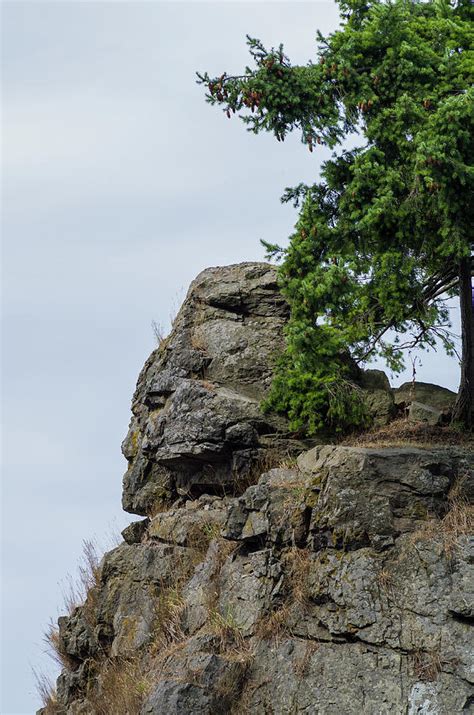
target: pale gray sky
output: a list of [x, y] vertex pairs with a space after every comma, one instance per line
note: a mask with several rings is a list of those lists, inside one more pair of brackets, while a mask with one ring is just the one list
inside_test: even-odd
[[[202, 89], [195, 84], [194, 70], [239, 71], [248, 62], [245, 33], [260, 37], [268, 46], [283, 41], [287, 52], [296, 63], [313, 57], [315, 29], [326, 32], [338, 26], [334, 2], [169, 3], [153, 2], [16, 2], [2, 3], [3, 65], [3, 173], [2, 196], [3, 292], [3, 604], [2, 713], [33, 713], [39, 705], [30, 666], [52, 670], [43, 650], [42, 633], [49, 619], [61, 613], [61, 585], [79, 560], [82, 540], [96, 537], [103, 544], [111, 530], [118, 531], [134, 518], [120, 512], [121, 480], [125, 465], [119, 448], [128, 426], [130, 401], [139, 370], [153, 346], [152, 319], [166, 325], [193, 277], [204, 267], [264, 257], [258, 239], [284, 243], [296, 217], [293, 209], [278, 202], [284, 187], [315, 179], [324, 150], [311, 155], [296, 136], [281, 145], [269, 136], [255, 136], [204, 102]], [[457, 387], [458, 365], [440, 355], [424, 359], [417, 378]]]

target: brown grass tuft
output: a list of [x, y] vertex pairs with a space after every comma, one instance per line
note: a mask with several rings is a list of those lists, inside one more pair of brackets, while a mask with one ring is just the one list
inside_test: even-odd
[[97, 689], [87, 694], [87, 698], [93, 708], [94, 715], [110, 715], [114, 713], [123, 713], [129, 715], [139, 715], [144, 701], [151, 689], [153, 683], [150, 677], [147, 661], [138, 655], [133, 657], [126, 658], [122, 657], [110, 658], [101, 663], [100, 674], [97, 680]]
[[257, 637], [262, 640], [273, 640], [277, 643], [284, 637], [290, 634], [287, 624], [290, 612], [290, 604], [284, 604], [278, 608], [274, 609], [270, 614], [259, 621], [256, 631]]
[[62, 709], [57, 702], [56, 695], [56, 690], [53, 682], [50, 677], [43, 673], [32, 669], [36, 684], [36, 689], [44, 710], [44, 715], [55, 715], [63, 710]]
[[218, 646], [219, 653], [224, 653], [228, 654], [232, 652], [235, 653], [241, 652], [245, 644], [245, 641], [241, 631], [232, 614], [229, 612], [223, 615], [216, 610], [210, 612], [209, 617], [209, 626], [212, 633], [218, 636], [219, 641]]
[[286, 575], [286, 585], [289, 595], [289, 600], [294, 603], [306, 605], [309, 599], [309, 583], [308, 583], [310, 563], [310, 550], [296, 547], [291, 547], [283, 556], [283, 562]]
[[470, 503], [464, 493], [463, 484], [464, 480], [460, 477], [453, 486], [448, 497], [448, 509], [444, 517], [440, 518], [435, 516], [424, 523], [421, 528], [412, 534], [413, 541], [422, 540], [435, 540], [442, 543], [447, 558], [451, 558], [458, 547], [462, 536], [471, 536], [474, 532], [474, 505]]
[[439, 650], [434, 649], [429, 651], [418, 650], [414, 651], [411, 655], [412, 668], [414, 673], [419, 680], [428, 682], [432, 682], [436, 681], [442, 668], [442, 661]]

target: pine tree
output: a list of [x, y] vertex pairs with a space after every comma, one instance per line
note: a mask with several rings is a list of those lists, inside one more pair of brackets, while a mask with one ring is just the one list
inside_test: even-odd
[[472, 426], [474, 375], [474, 319], [471, 292], [471, 257], [473, 249], [474, 201], [473, 135], [474, 15], [471, 2], [395, 0], [340, 0], [341, 28], [325, 38], [318, 32], [315, 62], [293, 67], [281, 46], [267, 50], [258, 39], [246, 38], [255, 66], [238, 76], [198, 74], [198, 81], [206, 86], [208, 102], [221, 106], [230, 119], [236, 112], [252, 132], [270, 131], [279, 142], [296, 129], [311, 153], [324, 144], [333, 150], [332, 158], [323, 164], [317, 183], [287, 189], [281, 200], [294, 202], [300, 213], [288, 247], [266, 244], [268, 255], [281, 260], [280, 274], [282, 289], [292, 307], [285, 353], [280, 361], [267, 406], [289, 414], [293, 428], [313, 433], [327, 425], [340, 430], [364, 424], [367, 415], [356, 382], [356, 366], [381, 355], [394, 372], [402, 368], [406, 348], [432, 348], [439, 339], [450, 354], [454, 351], [445, 297], [459, 296], [462, 325], [461, 383], [454, 418], [468, 428]]

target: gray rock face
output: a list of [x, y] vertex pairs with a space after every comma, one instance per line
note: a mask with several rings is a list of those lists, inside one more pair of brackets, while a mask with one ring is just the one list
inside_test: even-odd
[[360, 372], [360, 383], [369, 412], [372, 415], [374, 426], [383, 426], [389, 423], [394, 417], [396, 413], [396, 409], [393, 392], [388, 379], [386, 375], [383, 371], [375, 369], [367, 369]]
[[303, 473], [314, 475], [312, 489], [318, 508], [313, 511], [310, 531], [317, 545], [356, 543], [362, 546], [370, 545], [379, 550], [393, 544], [396, 537], [405, 531], [412, 530], [422, 521], [431, 517], [440, 518], [446, 508], [447, 495], [464, 463], [465, 456], [463, 450], [453, 448], [445, 450], [427, 450], [412, 448], [363, 449], [327, 446], [314, 448], [299, 458], [298, 464]]
[[431, 425], [435, 425], [442, 424], [448, 421], [456, 399], [456, 394], [448, 389], [428, 383], [420, 382], [413, 384], [409, 382], [393, 390], [395, 403], [399, 409], [406, 410], [411, 421], [418, 422], [425, 422]]
[[471, 502], [474, 495], [474, 453], [456, 448], [425, 449], [405, 448], [368, 449], [327, 445], [303, 453], [294, 467], [270, 469], [238, 498], [203, 495], [192, 502], [180, 499], [169, 509], [127, 532], [128, 541], [104, 557], [97, 585], [82, 608], [60, 620], [59, 644], [69, 663], [57, 682], [60, 713], [102, 713], [95, 705], [105, 679], [97, 676], [112, 661], [121, 669], [137, 654], [147, 677], [137, 712], [147, 715], [202, 713], [322, 713], [335, 715], [427, 713], [453, 715], [474, 711], [474, 664], [472, 644], [474, 561]]
[[275, 268], [267, 264], [245, 263], [223, 268], [211, 268], [200, 274], [192, 284], [169, 337], [149, 358], [139, 378], [132, 405], [133, 417], [128, 434], [123, 444], [123, 452], [130, 464], [123, 482], [123, 506], [126, 511], [147, 515], [160, 500], [181, 494], [195, 496], [205, 492], [222, 492], [232, 488], [236, 479], [245, 478], [258, 463], [266, 459], [270, 450], [284, 452], [301, 450], [304, 445], [288, 438], [286, 420], [275, 415], [264, 416], [259, 406], [270, 385], [274, 360], [283, 348], [283, 328], [288, 316], [288, 307], [278, 290]]
[[[286, 420], [261, 414], [260, 402], [271, 382], [273, 355], [282, 348], [282, 332], [288, 310], [277, 289], [275, 270], [266, 264], [244, 264], [204, 271], [192, 285], [169, 339], [151, 355], [140, 376], [133, 402], [133, 419], [122, 449], [130, 464], [124, 479], [123, 503], [126, 510], [147, 516], [123, 530], [124, 542], [104, 556], [85, 602], [58, 620], [57, 649], [64, 666], [57, 682], [57, 702], [40, 713], [70, 715], [288, 715], [458, 715], [474, 712], [474, 665], [472, 641], [474, 610], [474, 452], [454, 447], [372, 449], [321, 444], [312, 448], [288, 436]], [[394, 396], [383, 373], [369, 370], [360, 378], [376, 422], [384, 425], [394, 413]], [[443, 411], [440, 401], [430, 409]], [[400, 403], [403, 388], [394, 395]]]

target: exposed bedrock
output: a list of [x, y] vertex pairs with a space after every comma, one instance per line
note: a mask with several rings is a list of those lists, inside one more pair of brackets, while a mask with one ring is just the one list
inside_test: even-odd
[[293, 453], [304, 448], [305, 444], [289, 437], [286, 419], [278, 416], [262, 414], [260, 404], [270, 386], [274, 361], [283, 348], [283, 329], [288, 317], [288, 307], [278, 290], [275, 268], [265, 263], [244, 263], [223, 268], [211, 268], [204, 271], [193, 281], [169, 337], [151, 354], [140, 375], [132, 406], [133, 416], [128, 434], [123, 444], [123, 453], [130, 463], [123, 483], [123, 505], [125, 510], [139, 514], [147, 514], [156, 502], [181, 494], [194, 496], [209, 491], [233, 489], [236, 482], [269, 456], [269, 452]]
[[100, 714], [101, 687], [107, 692], [107, 668], [139, 660], [139, 679], [145, 691], [134, 712], [144, 715], [218, 713], [366, 715], [450, 715], [473, 712], [474, 680], [472, 641], [474, 562], [473, 542], [466, 530], [474, 491], [474, 456], [457, 448], [429, 449], [366, 449], [336, 446], [320, 446], [301, 454], [295, 466], [271, 469], [239, 497], [201, 496], [194, 500], [178, 500], [173, 507], [125, 531], [127, 541], [104, 557], [96, 585], [85, 604], [68, 617], [60, 619], [59, 646], [70, 664], [58, 680], [59, 712]]
[[[123, 542], [104, 556], [99, 567], [91, 571], [87, 599], [60, 619], [52, 640], [63, 667], [57, 682], [57, 694], [41, 715], [399, 715], [461, 715], [474, 712], [472, 626], [474, 619], [474, 541], [473, 536], [474, 454], [470, 448], [429, 446], [371, 448], [302, 442], [289, 433], [285, 418], [262, 414], [260, 404], [270, 385], [275, 357], [281, 352], [288, 308], [278, 291], [275, 268], [253, 263], [206, 270], [193, 282], [168, 338], [150, 356], [140, 376], [133, 400], [133, 418], [122, 448], [129, 464], [123, 485], [123, 508], [146, 517], [123, 530]], [[359, 380], [376, 425], [390, 420], [396, 406], [385, 374], [368, 370]], [[452, 396], [427, 385], [414, 395], [411, 385], [396, 392], [402, 410], [419, 400], [446, 414]]]

